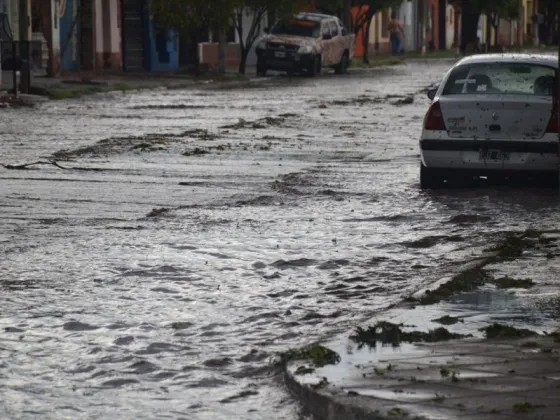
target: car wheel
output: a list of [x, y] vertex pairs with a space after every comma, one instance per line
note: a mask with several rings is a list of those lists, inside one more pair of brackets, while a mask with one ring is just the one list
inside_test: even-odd
[[430, 189], [440, 187], [443, 185], [444, 180], [440, 172], [431, 168], [427, 168], [422, 162], [420, 165], [420, 189]]
[[267, 71], [266, 64], [263, 62], [259, 60], [257, 63], [257, 72], [256, 70], [257, 76], [262, 76], [262, 77], [266, 76]]
[[341, 58], [341, 61], [335, 67], [335, 73], [338, 74], [342, 74], [346, 73], [349, 65], [349, 58], [348, 53], [345, 52]]

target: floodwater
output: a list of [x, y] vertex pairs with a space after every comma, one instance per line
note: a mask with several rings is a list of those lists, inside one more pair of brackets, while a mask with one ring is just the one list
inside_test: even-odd
[[407, 65], [356, 72], [343, 76], [325, 75], [316, 79], [275, 77], [242, 88], [208, 85], [186, 90], [165, 90], [106, 94], [83, 99], [47, 103], [34, 110], [1, 110], [0, 118], [1, 164], [41, 163], [24, 170], [0, 169], [0, 417], [28, 419], [304, 419], [269, 360], [276, 352], [343, 332], [434, 280], [506, 230], [558, 226], [560, 200], [555, 192], [500, 187], [423, 193], [418, 186], [419, 157], [417, 141], [428, 100], [422, 90], [440, 79], [452, 62], [419, 61]]

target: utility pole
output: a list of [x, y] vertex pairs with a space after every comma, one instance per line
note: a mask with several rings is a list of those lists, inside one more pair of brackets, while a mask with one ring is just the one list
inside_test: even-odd
[[[28, 0], [19, 0], [19, 53], [21, 66], [20, 71], [20, 82], [21, 92], [25, 94], [29, 93], [30, 83], [30, 56], [29, 33], [30, 22], [29, 15], [29, 7]], [[14, 55], [17, 53], [14, 49]]]
[[352, 26], [351, 11], [351, 0], [344, 0], [344, 15], [343, 22], [346, 27], [348, 31], [352, 32], [353, 30]]
[[218, 32], [218, 74], [223, 75], [226, 73], [225, 59], [226, 53], [226, 34], [224, 29], [220, 28]]
[[539, 47], [539, 36], [538, 32], [539, 28], [539, 15], [538, 17], [539, 9], [539, 2], [538, 0], [534, 0], [533, 5], [533, 15], [534, 19], [533, 20], [533, 46], [535, 47]]

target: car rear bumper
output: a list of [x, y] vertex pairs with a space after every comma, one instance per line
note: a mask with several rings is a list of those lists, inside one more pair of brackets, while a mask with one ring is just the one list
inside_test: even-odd
[[422, 161], [426, 167], [486, 171], [555, 171], [559, 169], [558, 141], [517, 141], [495, 140], [476, 140], [422, 139], [420, 143]]

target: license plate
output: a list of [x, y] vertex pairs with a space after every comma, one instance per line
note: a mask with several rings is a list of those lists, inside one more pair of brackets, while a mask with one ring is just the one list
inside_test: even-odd
[[505, 152], [498, 150], [481, 150], [480, 153], [480, 158], [481, 160], [492, 161], [505, 161], [509, 160], [510, 155], [509, 152]]
[[276, 58], [284, 58], [286, 57], [286, 53], [282, 51], [276, 51], [278, 52], [274, 52], [276, 53], [274, 54]]

